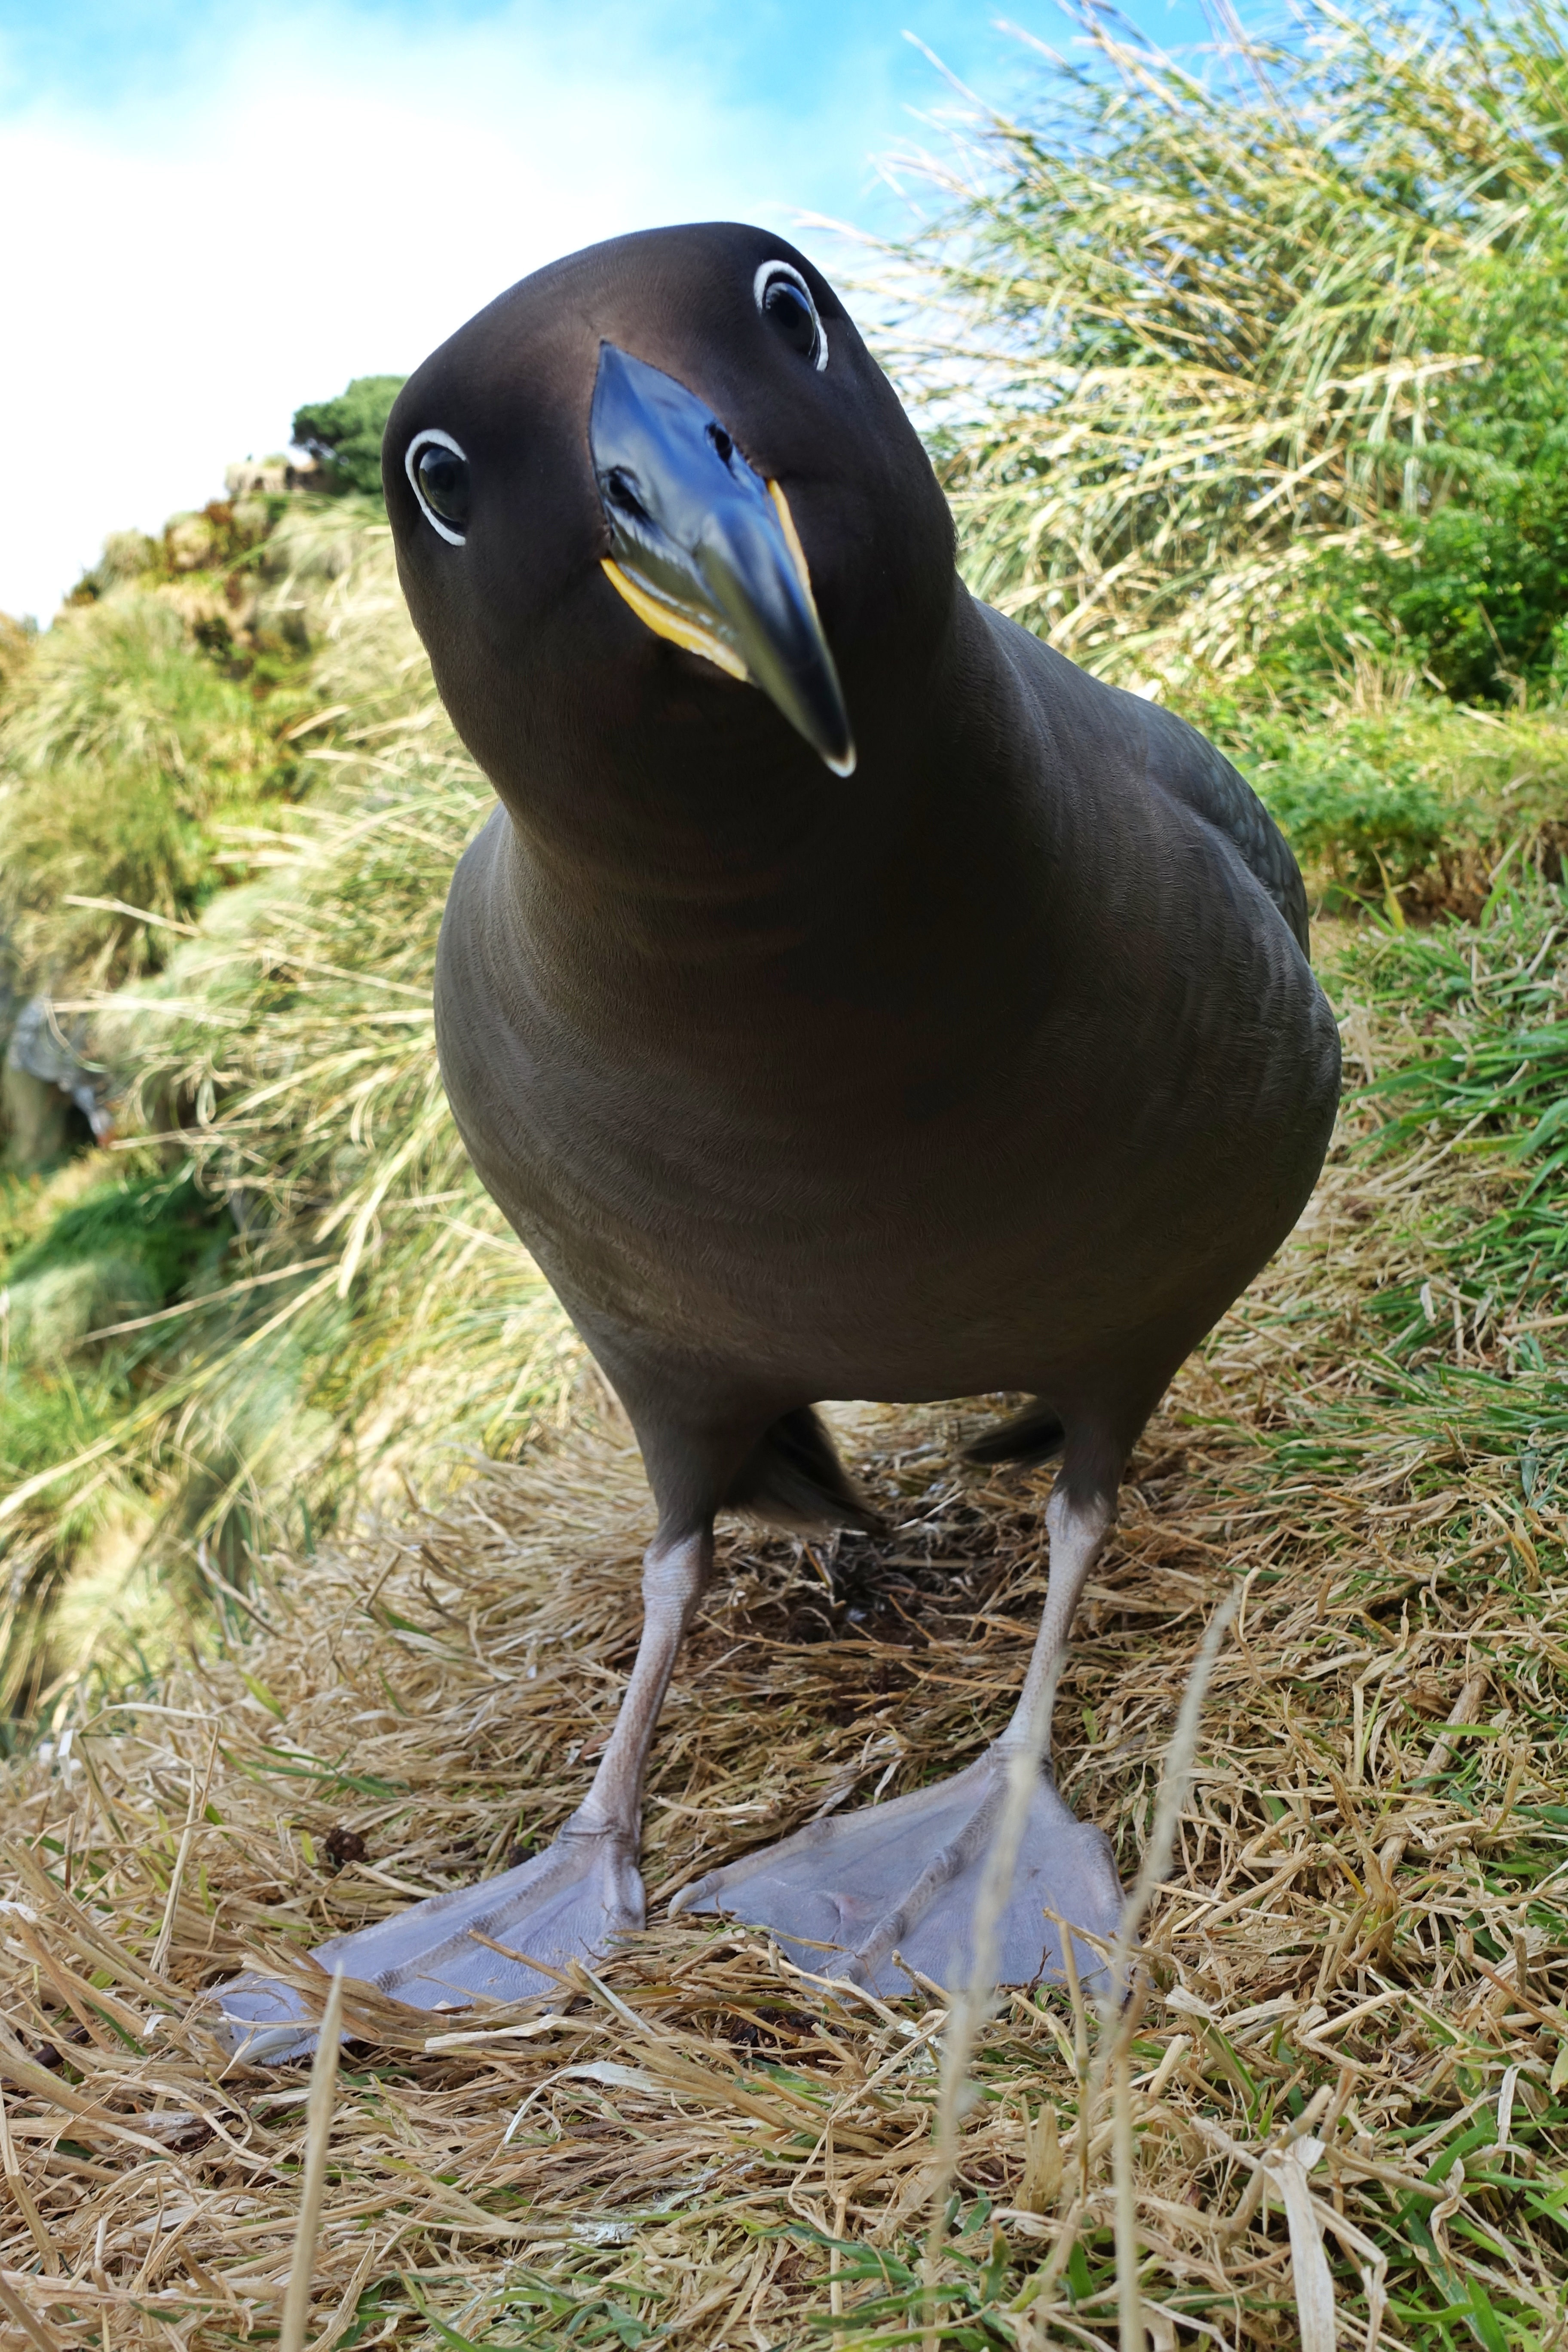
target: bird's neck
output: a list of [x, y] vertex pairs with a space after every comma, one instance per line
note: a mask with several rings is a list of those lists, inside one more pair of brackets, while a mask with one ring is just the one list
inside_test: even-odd
[[998, 963], [1011, 964], [1025, 924], [1036, 929], [1052, 863], [1047, 803], [1029, 782], [1028, 724], [1016, 684], [979, 610], [961, 591], [938, 654], [874, 709], [856, 709], [861, 764], [847, 780], [804, 758], [759, 695], [752, 743], [669, 786], [628, 762], [609, 792], [549, 824], [513, 806], [505, 884], [514, 911], [507, 928], [530, 963], [530, 988], [568, 1016], [613, 1005], [616, 1022], [672, 1034], [672, 1025], [738, 1020], [752, 1004], [775, 1025], [791, 1017], [807, 1028], [881, 1012], [944, 1026], [961, 1004], [994, 999]]

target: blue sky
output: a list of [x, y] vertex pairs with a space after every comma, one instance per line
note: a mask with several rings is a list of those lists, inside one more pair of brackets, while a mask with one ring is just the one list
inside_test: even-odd
[[[361, 373], [407, 369], [499, 289], [560, 252], [623, 230], [691, 217], [749, 217], [788, 231], [831, 270], [840, 257], [827, 235], [798, 226], [803, 214], [888, 229], [900, 218], [876, 159], [939, 135], [917, 118], [954, 103], [910, 32], [984, 98], [1005, 103], [1027, 75], [1024, 52], [985, 7], [942, 0], [0, 0], [0, 219], [5, 220], [8, 364], [0, 373], [0, 425], [14, 456], [0, 535], [0, 610], [47, 616], [110, 528], [146, 527], [220, 490], [226, 461], [281, 446], [294, 406]], [[1186, 48], [1208, 37], [1197, 0], [1131, 0], [1124, 14], [1165, 46]], [[1032, 34], [1067, 47], [1076, 28], [1056, 7], [1031, 0], [1010, 13]]]

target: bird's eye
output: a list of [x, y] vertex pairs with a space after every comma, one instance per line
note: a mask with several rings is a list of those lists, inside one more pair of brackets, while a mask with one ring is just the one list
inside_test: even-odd
[[430, 428], [416, 436], [405, 453], [405, 471], [427, 520], [439, 535], [452, 544], [464, 544], [470, 507], [470, 478], [468, 462], [459, 445], [446, 433]]
[[791, 265], [779, 259], [762, 264], [754, 278], [754, 293], [759, 311], [792, 350], [821, 370], [827, 366], [827, 343], [810, 290], [801, 274]]

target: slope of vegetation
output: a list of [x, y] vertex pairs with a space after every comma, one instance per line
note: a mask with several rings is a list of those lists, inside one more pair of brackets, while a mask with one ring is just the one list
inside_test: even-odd
[[[489, 797], [447, 727], [395, 588], [387, 530], [374, 505], [348, 499], [286, 511], [268, 532], [259, 625], [289, 625], [308, 647], [269, 747], [289, 796], [212, 813], [203, 840], [244, 881], [161, 923], [97, 907], [67, 1003], [93, 1006], [93, 1052], [124, 1078], [116, 1148], [9, 1188], [8, 1342], [0, 1526], [12, 1567], [3, 1692], [17, 1706], [81, 1666], [85, 1648], [111, 1679], [210, 1608], [213, 1592], [281, 1536], [308, 1545], [346, 1493], [384, 1492], [389, 1475], [449, 1476], [477, 1446], [504, 1455], [559, 1399], [568, 1356], [557, 1311], [469, 1171], [447, 1115], [433, 1055], [428, 981], [447, 880]], [[57, 671], [94, 709], [96, 642], [74, 618], [55, 647], [47, 637], [14, 704], [19, 739]], [[49, 944], [62, 958], [73, 912], [41, 877], [37, 896]], [[205, 656], [184, 645], [174, 664], [184, 708]], [[107, 997], [89, 989], [104, 967], [135, 978]], [[117, 612], [117, 588], [83, 616]], [[167, 889], [177, 869], [166, 858], [152, 877]], [[168, 749], [156, 793], [170, 790]]]

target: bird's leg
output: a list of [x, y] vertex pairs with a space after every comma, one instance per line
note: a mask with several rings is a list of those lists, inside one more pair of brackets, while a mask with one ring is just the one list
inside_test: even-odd
[[644, 1925], [646, 1905], [637, 1866], [644, 1780], [655, 1731], [685, 1632], [711, 1574], [713, 1546], [710, 1526], [698, 1534], [671, 1538], [658, 1535], [645, 1555], [642, 1581], [644, 1622], [636, 1660], [610, 1738], [587, 1795], [559, 1834], [560, 1839], [596, 1839], [623, 1851], [628, 1878], [624, 1906], [628, 1928]]
[[[608, 1742], [585, 1800], [544, 1852], [477, 1885], [444, 1894], [315, 1948], [313, 1958], [416, 2009], [465, 2008], [474, 1997], [510, 2000], [548, 1990], [568, 1960], [602, 1954], [615, 1936], [642, 1927], [647, 1906], [638, 1864], [642, 1790], [655, 1729], [685, 1631], [711, 1573], [711, 1523], [696, 1531], [657, 1534], [643, 1560], [644, 1623], [634, 1667]], [[258, 1977], [246, 1977], [222, 1988], [219, 2000], [237, 2045], [251, 2058], [281, 2060], [300, 2055], [314, 2038], [294, 2022], [306, 2013], [296, 1995]]]
[[1047, 1592], [1030, 1663], [1011, 1719], [995, 1745], [999, 1748], [1024, 1746], [1041, 1761], [1049, 1758], [1051, 1731], [1050, 1712], [1056, 1681], [1085, 1582], [1109, 1531], [1113, 1513], [1110, 1500], [1096, 1492], [1079, 1502], [1072, 1499], [1060, 1477], [1055, 1486], [1046, 1512], [1049, 1543]]
[[[1030, 1777], [1010, 1889], [994, 1932], [1000, 1980], [1017, 1983], [1063, 1972], [1060, 1936], [1049, 1911], [1101, 1938], [1114, 1934], [1122, 1895], [1109, 1845], [1100, 1831], [1077, 1822], [1040, 1767], [1049, 1747], [1049, 1715], [1056, 1677], [1082, 1588], [1111, 1520], [1110, 1498], [1096, 1491], [1075, 1495], [1065, 1474], [1057, 1483], [1047, 1512], [1051, 1560], [1047, 1601], [1028, 1671], [1012, 1718], [994, 1744], [963, 1773], [880, 1806], [829, 1818], [684, 1890], [675, 1907], [723, 1911], [774, 1931], [786, 1950], [808, 1965], [889, 1993], [908, 1987], [894, 1956], [949, 1988], [967, 1982], [973, 1964], [973, 1916], [985, 1859], [1004, 1814], [1010, 1774], [1020, 1760]], [[1092, 1946], [1074, 1944], [1079, 1977], [1092, 1980], [1101, 1965]]]
[[[853, 1975], [868, 1984], [896, 1949], [901, 1949], [942, 1891], [983, 1864], [1004, 1813], [1010, 1769], [1021, 1756], [1036, 1776], [1050, 1753], [1051, 1717], [1057, 1678], [1084, 1583], [1101, 1546], [1110, 1520], [1110, 1506], [1098, 1496], [1086, 1505], [1074, 1506], [1058, 1481], [1046, 1513], [1050, 1541], [1047, 1593], [1028, 1669], [1011, 1719], [980, 1761], [986, 1780], [984, 1794], [959, 1831], [928, 1863], [914, 1885], [855, 1947]], [[1065, 1916], [1098, 1932], [1098, 1922], [1068, 1910]]]

